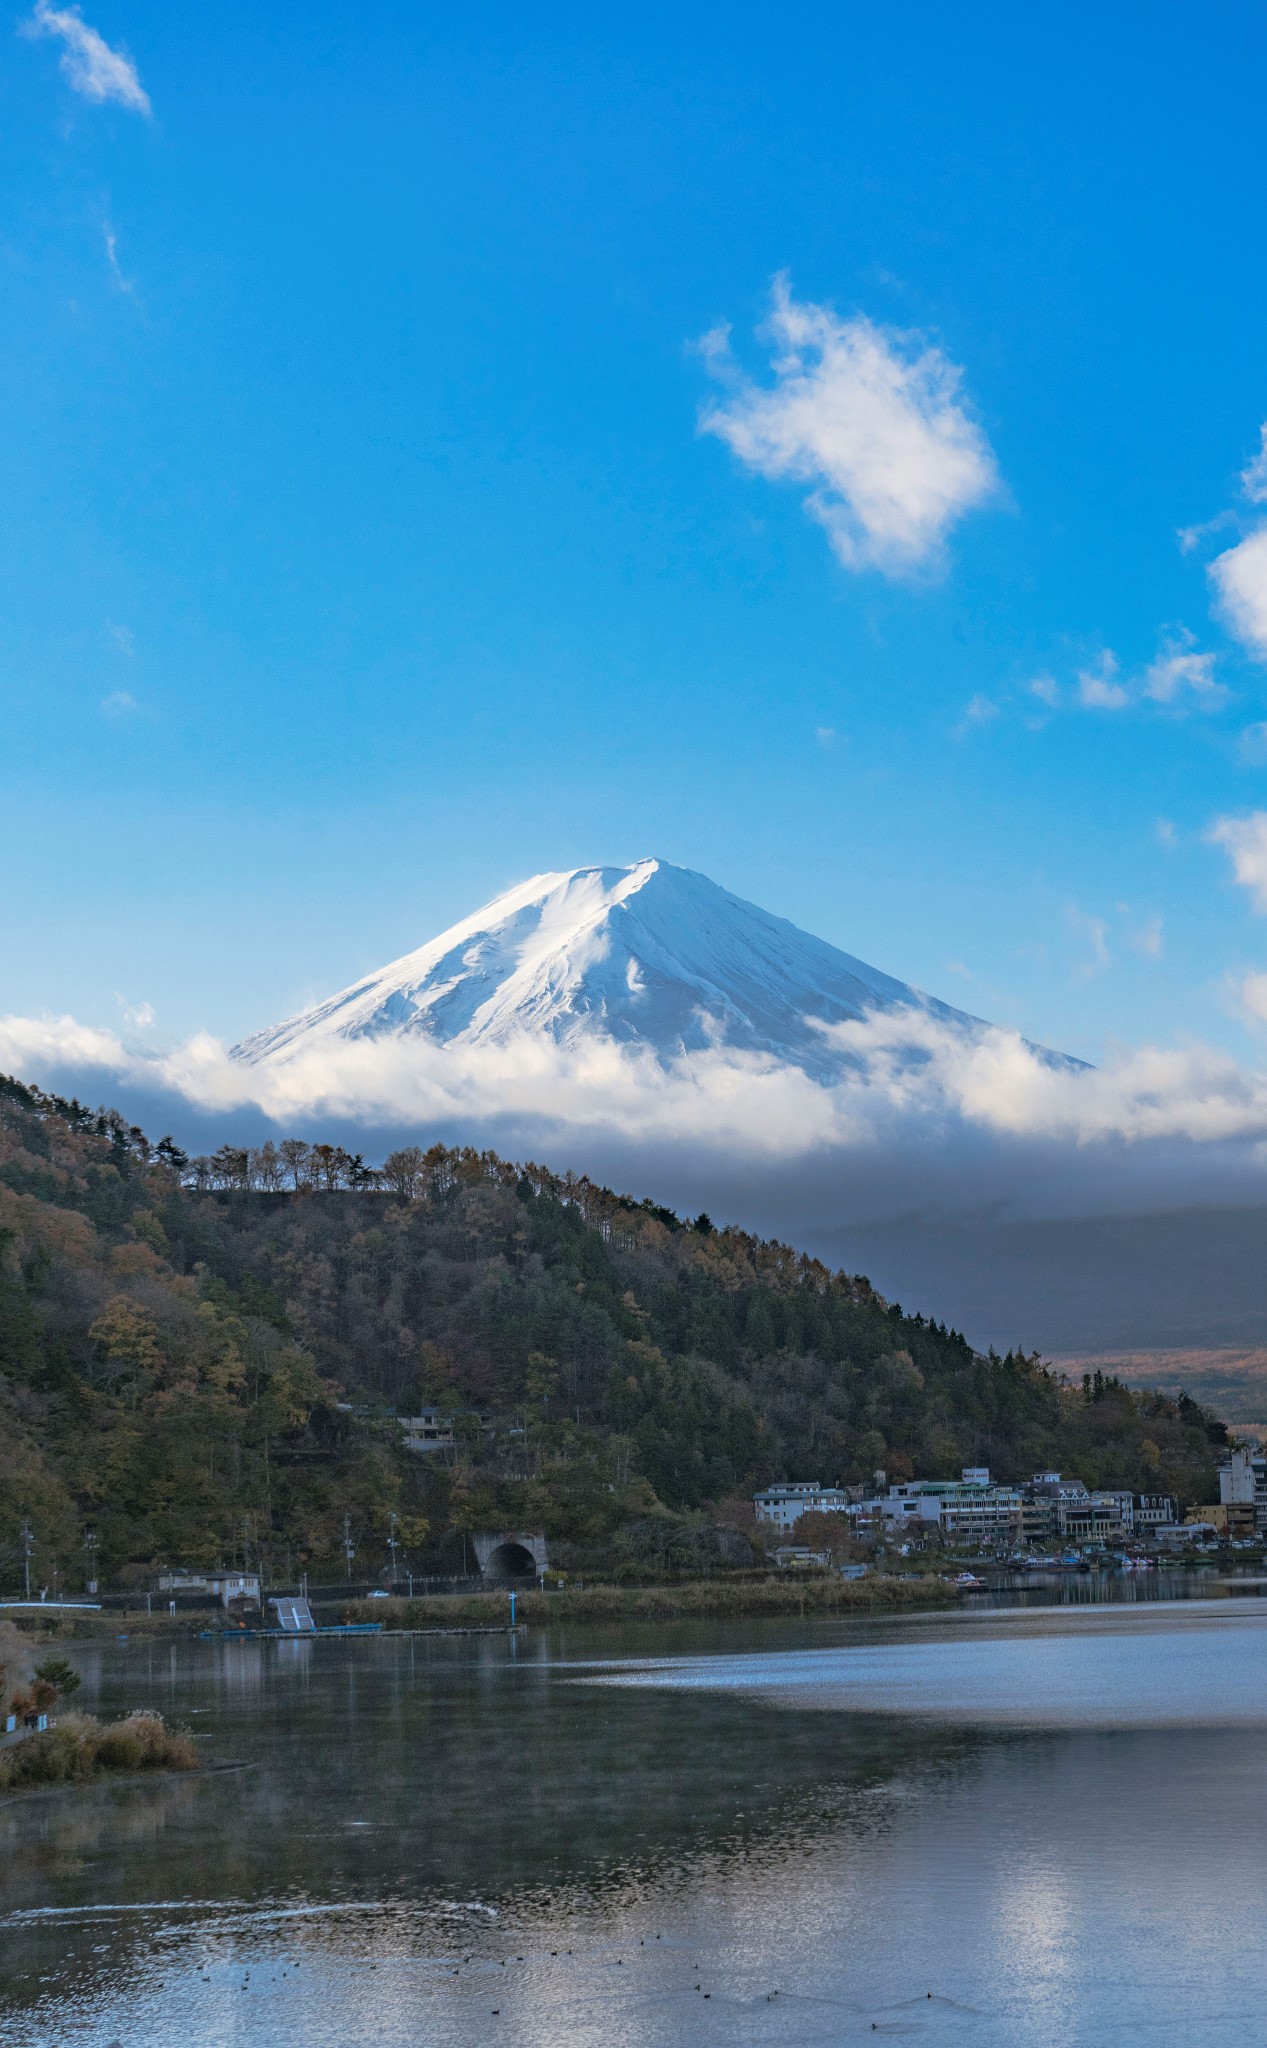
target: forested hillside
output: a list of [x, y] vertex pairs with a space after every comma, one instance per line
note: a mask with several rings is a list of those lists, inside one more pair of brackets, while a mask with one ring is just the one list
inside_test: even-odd
[[[121, 1119], [0, 1080], [0, 1587], [20, 1582], [23, 1522], [30, 1525], [36, 1583], [82, 1584], [86, 1530], [96, 1537], [101, 1579], [141, 1580], [157, 1566], [264, 1561], [272, 1572], [342, 1573], [346, 1516], [363, 1578], [384, 1569], [390, 1520], [414, 1570], [461, 1570], [465, 1538], [477, 1526], [544, 1527], [560, 1560], [588, 1570], [684, 1570], [727, 1553], [715, 1529], [739, 1517], [723, 1503], [774, 1477], [844, 1481], [953, 1472], [971, 1461], [1012, 1479], [1050, 1465], [1096, 1482], [1207, 1498], [1224, 1427], [1187, 1398], [1132, 1393], [1109, 1378], [1071, 1386], [1023, 1352], [980, 1358], [960, 1335], [884, 1302], [869, 1286], [784, 1247], [483, 1153], [405, 1150], [378, 1173], [334, 1148], [291, 1145], [191, 1162], [168, 1139], [155, 1146]], [[405, 1452], [394, 1417], [427, 1405], [456, 1416], [457, 1449], [423, 1457]]]

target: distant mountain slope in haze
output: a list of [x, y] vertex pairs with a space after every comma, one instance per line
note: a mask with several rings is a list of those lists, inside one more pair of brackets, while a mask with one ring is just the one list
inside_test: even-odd
[[297, 1016], [242, 1040], [233, 1056], [249, 1064], [288, 1058], [328, 1039], [425, 1038], [440, 1045], [499, 1045], [535, 1033], [567, 1046], [599, 1036], [652, 1052], [663, 1062], [719, 1044], [769, 1056], [825, 1079], [850, 1062], [819, 1028], [858, 1020], [874, 1010], [914, 1009], [971, 1034], [985, 1025], [726, 891], [702, 875], [650, 858], [626, 867], [594, 867], [541, 875], [509, 891], [425, 945]]

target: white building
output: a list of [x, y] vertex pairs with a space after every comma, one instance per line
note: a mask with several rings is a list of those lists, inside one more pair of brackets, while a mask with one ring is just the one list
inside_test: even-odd
[[1156, 1495], [1139, 1495], [1136, 1499], [1134, 1511], [1134, 1532], [1140, 1535], [1154, 1535], [1175, 1525], [1176, 1519], [1176, 1502], [1173, 1497]]
[[912, 1481], [891, 1485], [882, 1504], [885, 1520], [893, 1529], [909, 1528], [913, 1534], [927, 1534], [934, 1523], [943, 1535], [961, 1540], [983, 1541], [1021, 1533], [1022, 1501], [1019, 1489], [991, 1483], [988, 1467], [964, 1468], [961, 1479]]
[[847, 1489], [826, 1487], [816, 1483], [775, 1484], [753, 1497], [757, 1519], [783, 1529], [790, 1529], [801, 1516], [808, 1512], [846, 1512], [850, 1503]]
[[456, 1442], [452, 1418], [435, 1409], [427, 1409], [417, 1415], [397, 1418], [404, 1437], [404, 1449], [416, 1453], [428, 1453], [453, 1447]]
[[203, 1574], [176, 1572], [161, 1574], [158, 1580], [158, 1590], [172, 1594], [208, 1594], [216, 1596], [227, 1609], [233, 1601], [260, 1602], [260, 1578], [256, 1573], [214, 1571]]
[[1267, 1453], [1242, 1448], [1232, 1452], [1222, 1463], [1219, 1470], [1220, 1500], [1221, 1505], [1254, 1506], [1257, 1529], [1267, 1529]]

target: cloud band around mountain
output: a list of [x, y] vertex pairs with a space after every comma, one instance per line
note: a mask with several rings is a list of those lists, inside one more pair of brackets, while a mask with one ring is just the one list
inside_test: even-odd
[[219, 1040], [200, 1032], [170, 1052], [137, 1050], [113, 1032], [62, 1018], [0, 1017], [0, 1070], [101, 1101], [135, 1093], [231, 1125], [245, 1114], [279, 1127], [311, 1130], [330, 1122], [398, 1133], [461, 1128], [482, 1143], [493, 1130], [540, 1131], [543, 1142], [565, 1143], [582, 1165], [588, 1144], [601, 1139], [650, 1150], [681, 1147], [770, 1165], [954, 1144], [1041, 1145], [1090, 1156], [1102, 1172], [1105, 1152], [1177, 1143], [1200, 1149], [1234, 1148], [1238, 1164], [1267, 1190], [1267, 1075], [1244, 1068], [1226, 1053], [1202, 1046], [1140, 1047], [1094, 1069], [1061, 1064], [1010, 1030], [986, 1025], [970, 1034], [915, 1009], [897, 1009], [821, 1029], [842, 1064], [838, 1079], [818, 1081], [795, 1066], [723, 1046], [668, 1062], [601, 1038], [571, 1047], [529, 1034], [498, 1046], [437, 1046], [425, 1040], [334, 1040], [252, 1068], [231, 1059]]

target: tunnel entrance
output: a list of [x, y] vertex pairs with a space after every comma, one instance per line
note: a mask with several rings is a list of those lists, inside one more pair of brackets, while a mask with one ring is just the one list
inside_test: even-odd
[[492, 1551], [482, 1569], [485, 1579], [503, 1582], [511, 1580], [536, 1578], [537, 1562], [532, 1551], [523, 1543], [513, 1540], [500, 1542]]

